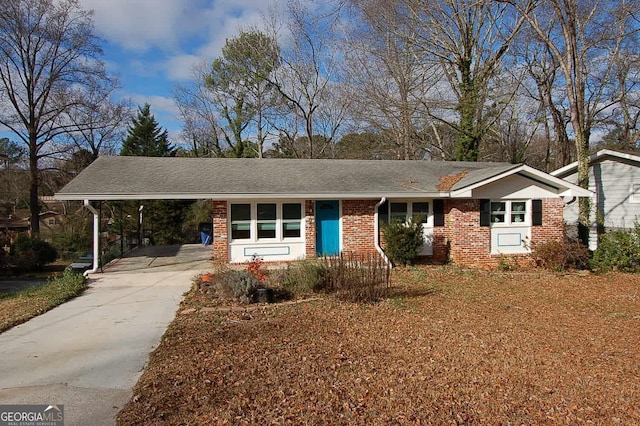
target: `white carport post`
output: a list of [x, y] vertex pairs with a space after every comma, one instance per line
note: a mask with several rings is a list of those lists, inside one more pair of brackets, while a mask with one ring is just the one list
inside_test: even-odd
[[97, 272], [99, 263], [99, 215], [97, 210], [90, 204], [89, 200], [84, 200], [84, 207], [88, 209], [93, 215], [93, 269], [83, 272], [86, 277], [88, 274]]

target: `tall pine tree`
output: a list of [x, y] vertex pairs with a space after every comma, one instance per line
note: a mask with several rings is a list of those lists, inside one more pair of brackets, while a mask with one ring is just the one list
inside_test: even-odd
[[175, 150], [168, 140], [168, 132], [160, 127], [154, 116], [150, 111], [150, 106], [147, 102], [143, 107], [139, 107], [137, 117], [132, 118], [132, 122], [127, 131], [127, 137], [124, 141], [120, 155], [128, 156], [170, 157], [175, 155]]
[[[122, 202], [120, 206], [124, 211], [122, 218], [123, 233], [133, 241], [144, 238], [148, 238], [152, 244], [164, 245], [187, 242], [188, 237], [183, 230], [183, 222], [193, 201], [189, 200], [141, 200]], [[124, 141], [120, 155], [125, 156], [170, 157], [175, 155], [175, 148], [169, 143], [167, 130], [163, 130], [150, 111], [150, 106], [148, 103], [139, 108], [137, 116], [133, 118], [127, 132], [127, 137]], [[141, 211], [145, 221], [140, 223]]]

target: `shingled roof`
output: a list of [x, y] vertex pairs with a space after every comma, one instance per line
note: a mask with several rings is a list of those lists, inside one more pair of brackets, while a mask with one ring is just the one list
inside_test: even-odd
[[153, 157], [100, 157], [55, 195], [59, 199], [112, 200], [117, 199], [192, 199], [209, 198], [216, 199], [265, 198], [339, 198], [343, 199], [391, 197], [446, 197], [452, 192], [472, 186], [526, 166], [503, 163], [372, 160], [252, 159]]

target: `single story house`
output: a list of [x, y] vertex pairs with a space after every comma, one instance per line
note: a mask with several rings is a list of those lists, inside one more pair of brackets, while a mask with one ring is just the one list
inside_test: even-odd
[[155, 199], [211, 199], [214, 207], [213, 224], [213, 248], [215, 257], [226, 262], [244, 262], [257, 255], [267, 261], [288, 261], [316, 255], [330, 255], [342, 252], [364, 252], [385, 254], [380, 242], [380, 222], [388, 220], [404, 220], [417, 215], [422, 217], [426, 242], [422, 254], [440, 262], [447, 261], [471, 265], [497, 264], [500, 255], [521, 255], [530, 253], [532, 244], [564, 238], [563, 209], [565, 200], [578, 196], [591, 196], [591, 192], [528, 166], [503, 163], [370, 160], [251, 159], [195, 158], [100, 157], [54, 196], [62, 200], [84, 200], [86, 205], [98, 200]]
[[[598, 231], [632, 229], [640, 218], [640, 155], [636, 153], [627, 153], [604, 149], [590, 156], [589, 175], [589, 189], [595, 193], [590, 216], [591, 222], [589, 247], [593, 250], [597, 249]], [[552, 175], [573, 183], [577, 183], [577, 175], [578, 163], [574, 162], [551, 173]], [[571, 202], [566, 205], [564, 212], [565, 221], [570, 225], [577, 225], [578, 219], [578, 202]]]

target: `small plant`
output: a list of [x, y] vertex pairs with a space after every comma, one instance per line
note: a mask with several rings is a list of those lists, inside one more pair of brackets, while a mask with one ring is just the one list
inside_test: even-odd
[[265, 281], [267, 277], [267, 273], [263, 270], [264, 264], [262, 259], [258, 256], [254, 255], [247, 265], [245, 271], [253, 276], [261, 282]]
[[536, 260], [537, 264], [545, 268], [557, 271], [563, 271], [569, 269], [585, 269], [589, 266], [590, 253], [587, 247], [576, 241], [552, 241], [533, 245], [533, 254]]
[[257, 289], [261, 287], [262, 285], [261, 281], [247, 271], [240, 271], [230, 270], [217, 275], [217, 277], [224, 291], [233, 299], [242, 303], [251, 303], [253, 300], [253, 296]]
[[520, 266], [515, 258], [501, 254], [500, 253], [498, 263], [498, 270], [505, 272], [518, 270]]
[[617, 230], [602, 235], [597, 248], [591, 261], [591, 265], [592, 269], [598, 272], [618, 271], [627, 272], [636, 272], [640, 271], [640, 226], [637, 222], [633, 231], [625, 231]]
[[400, 264], [405, 265], [412, 264], [420, 252], [424, 243], [423, 228], [422, 221], [418, 218], [410, 218], [407, 223], [399, 222], [393, 222], [390, 224], [384, 224], [382, 228], [385, 242], [385, 251], [394, 264]]

